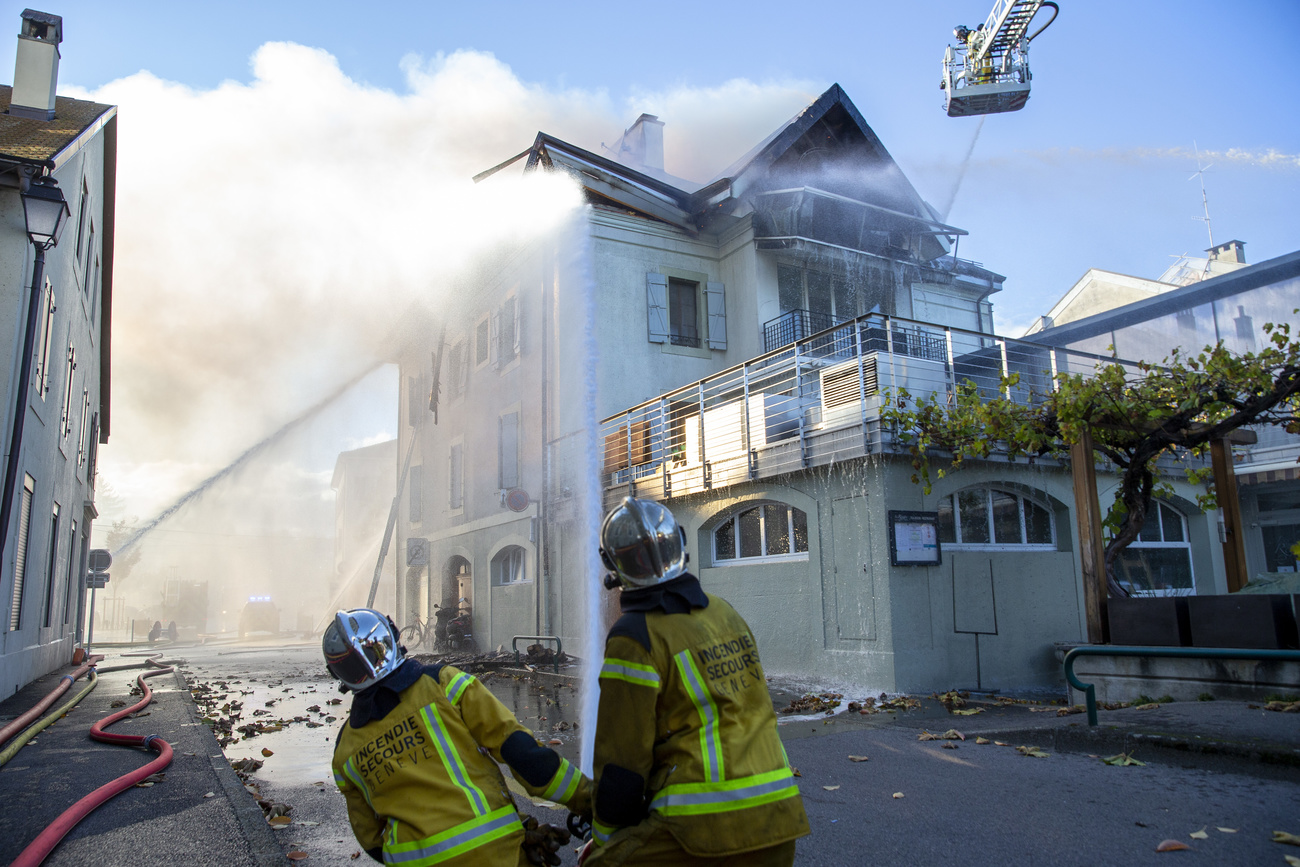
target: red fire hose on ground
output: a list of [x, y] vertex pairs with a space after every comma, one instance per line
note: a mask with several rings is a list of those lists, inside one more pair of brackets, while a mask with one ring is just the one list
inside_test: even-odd
[[147, 764], [100, 787], [84, 797], [71, 806], [35, 838], [12, 863], [9, 867], [38, 867], [63, 838], [90, 812], [113, 797], [167, 767], [172, 760], [173, 750], [169, 743], [154, 735], [144, 736], [112, 734], [102, 730], [117, 721], [148, 706], [152, 700], [152, 692], [144, 679], [174, 671], [174, 665], [143, 673], [136, 680], [143, 693], [140, 701], [96, 722], [91, 728], [90, 737], [97, 741], [128, 746], [141, 746], [157, 752], [158, 756]]
[[96, 663], [104, 658], [101, 654], [91, 657], [71, 674], [64, 675], [57, 686], [44, 698], [30, 709], [0, 729], [0, 745], [2, 745], [25, 728], [36, 719], [70, 688], [73, 683], [93, 667]]

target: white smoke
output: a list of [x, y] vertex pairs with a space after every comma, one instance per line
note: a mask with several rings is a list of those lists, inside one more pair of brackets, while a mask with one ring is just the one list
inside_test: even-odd
[[[1176, 147], [1155, 148], [1149, 147], [1105, 148], [1094, 149], [1077, 147], [1035, 150], [1018, 150], [1005, 157], [995, 157], [977, 161], [987, 166], [1004, 165], [1027, 159], [1049, 165], [1075, 165], [1085, 162], [1106, 162], [1133, 165], [1156, 162], [1175, 162], [1192, 166], [1196, 165], [1198, 153], [1194, 148]], [[1247, 167], [1282, 170], [1300, 169], [1300, 154], [1284, 153], [1272, 148], [1262, 151], [1231, 148], [1225, 150], [1199, 150], [1199, 157], [1202, 163], [1214, 162]]]

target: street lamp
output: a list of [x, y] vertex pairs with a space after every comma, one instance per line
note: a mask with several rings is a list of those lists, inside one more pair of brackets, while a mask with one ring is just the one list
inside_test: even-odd
[[22, 196], [27, 234], [39, 252], [38, 257], [43, 261], [43, 252], [56, 245], [66, 224], [66, 217], [70, 215], [70, 209], [55, 179], [45, 176], [32, 181]]
[[70, 215], [70, 209], [54, 178], [43, 175], [29, 181], [26, 190], [21, 193], [27, 234], [35, 248], [35, 252], [20, 377], [13, 419], [0, 512], [0, 562], [2, 562], [12, 515], [12, 504], [17, 475], [20, 469], [21, 447], [29, 397], [33, 353], [40, 312], [41, 287], [44, 275], [45, 251], [56, 245]]

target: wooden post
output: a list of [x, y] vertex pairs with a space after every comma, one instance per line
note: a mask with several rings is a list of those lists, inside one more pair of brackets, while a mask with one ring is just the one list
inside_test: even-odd
[[1226, 437], [1211, 441], [1211, 450], [1216, 496], [1220, 513], [1224, 523], [1223, 553], [1227, 588], [1230, 593], [1241, 590], [1248, 581], [1244, 539], [1240, 508], [1230, 442]]
[[1107, 612], [1107, 584], [1104, 563], [1104, 552], [1101, 516], [1097, 488], [1093, 442], [1090, 434], [1086, 429], [1079, 442], [1071, 445], [1071, 461], [1087, 628], [1087, 640], [1093, 644], [1109, 643], [1109, 634]]

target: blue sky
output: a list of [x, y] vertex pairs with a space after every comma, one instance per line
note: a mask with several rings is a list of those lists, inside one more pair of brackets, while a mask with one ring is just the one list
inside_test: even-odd
[[[1195, 142], [1215, 165], [1205, 177], [1216, 240], [1244, 239], [1251, 262], [1300, 248], [1300, 233], [1287, 205], [1300, 193], [1300, 128], [1294, 84], [1295, 34], [1300, 31], [1300, 4], [1290, 0], [1232, 2], [1064, 2], [1060, 17], [1031, 49], [1034, 94], [1026, 110], [986, 121], [949, 220], [972, 232], [961, 252], [1008, 276], [1006, 292], [995, 299], [1002, 323], [1019, 326], [1044, 309], [1090, 266], [1155, 277], [1174, 255], [1207, 247], [1190, 152]], [[939, 61], [954, 24], [976, 25], [989, 12], [983, 0], [898, 3], [668, 3], [651, 4], [575, 3], [543, 7], [521, 3], [219, 3], [66, 2], [58, 5], [67, 25], [61, 81], [92, 88], [147, 68], [160, 78], [202, 89], [250, 78], [249, 57], [265, 41], [290, 41], [330, 51], [349, 78], [400, 93], [407, 89], [402, 59], [470, 49], [491, 53], [521, 80], [548, 89], [603, 93], [633, 119], [637, 94], [679, 87], [711, 88], [738, 77], [759, 84], [797, 82], [814, 92], [839, 81], [925, 197], [941, 208], [948, 198], [977, 120], [947, 118], [940, 109]], [[1291, 156], [1264, 166], [1249, 159], [1270, 152]], [[507, 154], [483, 153], [485, 167]]]
[[[1003, 292], [993, 297], [998, 330], [1015, 336], [1091, 267], [1155, 278], [1181, 253], [1198, 253], [1208, 245], [1192, 151], [1194, 141], [1213, 165], [1205, 178], [1216, 241], [1243, 239], [1251, 263], [1300, 249], [1294, 205], [1300, 198], [1300, 132], [1294, 71], [1300, 4], [1292, 0], [1222, 3], [1061, 0], [1062, 14], [1029, 53], [1035, 88], [1026, 110], [985, 120], [959, 189], [955, 188], [979, 121], [945, 117], [938, 87], [940, 61], [954, 25], [976, 26], [989, 12], [986, 0], [891, 3], [502, 3], [107, 3], [100, 1], [43, 6], [66, 20], [59, 89], [114, 102], [120, 106], [122, 140], [115, 385], [115, 440], [105, 451], [106, 473], [140, 514], [154, 505], [131, 489], [183, 490], [247, 447], [248, 430], [270, 430], [286, 418], [282, 392], [237, 418], [218, 400], [203, 408], [139, 397], [158, 390], [133, 383], [132, 374], [156, 363], [164, 299], [244, 258], [311, 271], [329, 228], [311, 221], [327, 208], [317, 189], [339, 175], [377, 165], [396, 175], [418, 158], [462, 179], [525, 148], [539, 127], [592, 149], [615, 138], [643, 110], [664, 119], [670, 171], [690, 177], [720, 170], [831, 84], [840, 82], [922, 195], [969, 233], [959, 252], [1008, 277]], [[239, 206], [242, 197], [283, 207], [270, 230], [254, 231]], [[232, 358], [207, 357], [202, 391], [219, 392], [210, 370], [233, 365], [227, 392], [248, 403]], [[156, 437], [163, 412], [190, 424], [174, 452]], [[159, 244], [152, 215], [171, 211], [176, 244]], [[12, 69], [12, 40], [0, 40], [0, 69]], [[322, 379], [297, 400], [304, 407], [330, 387]], [[308, 277], [301, 292], [324, 292], [329, 276]], [[3, 4], [13, 33], [25, 4]], [[216, 449], [191, 434], [198, 429], [224, 438]], [[133, 486], [126, 477], [152, 462], [155, 471]], [[262, 49], [287, 41], [319, 52]], [[354, 432], [357, 445], [392, 424]], [[358, 270], [374, 259], [367, 249], [356, 254]], [[188, 348], [207, 345], [177, 331]], [[266, 254], [268, 234], [283, 248]], [[225, 282], [255, 279], [232, 271]]]

